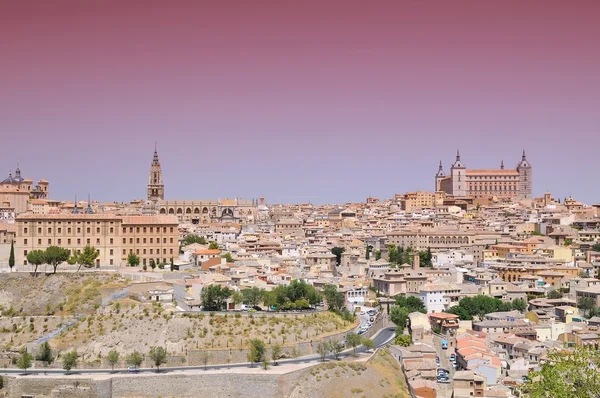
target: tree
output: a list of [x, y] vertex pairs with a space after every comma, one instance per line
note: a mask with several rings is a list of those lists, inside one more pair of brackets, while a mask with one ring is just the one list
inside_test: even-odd
[[547, 293], [547, 298], [550, 299], [559, 299], [563, 297], [563, 294], [557, 290], [553, 290]]
[[282, 346], [276, 343], [271, 347], [271, 358], [273, 361], [275, 366], [279, 365], [278, 364], [277, 361], [281, 358], [282, 354]]
[[375, 260], [380, 260], [382, 255], [381, 250], [376, 250], [375, 253]]
[[185, 246], [196, 243], [204, 245], [207, 244], [206, 240], [204, 236], [200, 236], [193, 234], [188, 234], [184, 239], [182, 243], [183, 246]]
[[219, 311], [223, 310], [226, 300], [232, 295], [232, 291], [227, 287], [221, 287], [221, 285], [210, 285], [203, 288], [201, 292], [201, 298], [203, 309], [206, 311]]
[[393, 323], [397, 325], [397, 330], [401, 333], [403, 333], [407, 325], [408, 318], [409, 312], [405, 307], [393, 306], [390, 315], [390, 319]]
[[32, 364], [33, 356], [29, 353], [25, 347], [21, 350], [21, 354], [17, 361], [17, 366], [19, 369], [26, 370], [32, 367]]
[[412, 339], [410, 335], [402, 334], [395, 337], [395, 344], [403, 347], [407, 347], [411, 345], [412, 343]]
[[319, 342], [317, 346], [317, 352], [319, 355], [322, 362], [324, 362], [326, 357], [328, 353], [328, 344], [323, 342]]
[[156, 262], [152, 259], [149, 260], [149, 265], [152, 270], [153, 270], [153, 272], [156, 267]]
[[525, 300], [521, 299], [518, 298], [518, 299], [513, 300], [511, 304], [513, 309], [521, 312], [525, 312], [527, 308], [527, 304]]
[[144, 271], [148, 270], [147, 269], [147, 265], [145, 264], [143, 264], [142, 269]]
[[82, 265], [87, 268], [91, 268], [95, 266], [96, 260], [98, 256], [98, 252], [96, 248], [92, 246], [87, 245], [79, 255], [74, 255], [68, 259], [69, 264], [79, 264], [78, 273]]
[[76, 367], [77, 366], [78, 358], [78, 354], [76, 350], [66, 353], [63, 357], [63, 369], [67, 371], [67, 373], [72, 369]]
[[338, 291], [338, 288], [334, 285], [329, 284], [324, 286], [323, 293], [327, 302], [329, 309], [333, 311], [338, 311], [342, 309], [345, 305], [345, 298], [344, 293]]
[[269, 310], [277, 304], [277, 297], [275, 292], [271, 291], [266, 291], [263, 298], [263, 303]]
[[597, 244], [592, 245], [591, 250], [595, 252], [600, 252], [600, 243], [595, 243]]
[[200, 352], [200, 359], [204, 366], [204, 370], [207, 370], [207, 364], [209, 361], [211, 356], [209, 351], [204, 350]]
[[127, 258], [127, 264], [132, 267], [138, 266], [140, 264], [140, 260], [138, 256], [136, 254], [132, 253], [130, 253]]
[[374, 246], [368, 245], [367, 244], [365, 255], [365, 259], [368, 260], [370, 259], [370, 255], [372, 251], [373, 247]]
[[11, 245], [9, 257], [9, 266], [11, 270], [12, 272], [12, 270], [15, 265], [15, 259], [14, 244], [14, 240], [11, 240]]
[[600, 380], [597, 369], [600, 364], [600, 350], [584, 348], [574, 348], [570, 350], [556, 350], [548, 352], [548, 360], [541, 363], [541, 369], [528, 375], [526, 382], [520, 386], [521, 395], [530, 398], [539, 398], [556, 397], [563, 398], [600, 397]]
[[249, 361], [253, 365], [254, 363], [261, 362], [265, 360], [265, 354], [266, 350], [265, 345], [263, 341], [259, 339], [252, 339], [250, 342], [251, 347], [247, 357]]
[[55, 246], [50, 246], [46, 249], [45, 254], [46, 262], [53, 267], [53, 273], [55, 274], [59, 265], [65, 262], [69, 259], [70, 255], [69, 250], [61, 247]]
[[142, 354], [137, 351], [134, 351], [134, 352], [127, 356], [126, 359], [126, 363], [134, 367], [139, 368], [143, 361], [143, 358]]
[[217, 242], [211, 242], [209, 245], [208, 249], [211, 250], [218, 250], [219, 248], [219, 246]]
[[46, 362], [47, 366], [53, 363], [55, 358], [51, 349], [50, 345], [47, 341], [42, 344], [36, 357], [37, 360], [40, 361]]
[[114, 368], [117, 363], [118, 363], [119, 359], [120, 356], [118, 351], [114, 349], [110, 351], [109, 352], [106, 358], [111, 367], [111, 368], [114, 373]]
[[593, 298], [589, 297], [583, 297], [579, 299], [577, 303], [577, 307], [582, 310], [583, 310], [584, 315], [595, 306], [595, 301]]
[[366, 338], [362, 340], [362, 344], [366, 349], [370, 351], [371, 350], [375, 348], [375, 344], [373, 340]]
[[417, 312], [426, 313], [426, 309], [424, 304], [422, 300], [416, 297], [412, 296], [404, 297], [406, 296], [398, 296], [396, 299], [396, 305], [407, 309], [408, 313]]
[[150, 349], [149, 354], [150, 359], [153, 361], [158, 373], [160, 370], [160, 365], [167, 363], [167, 353], [166, 349], [160, 346], [155, 346]]
[[226, 259], [227, 263], [234, 263], [235, 261], [232, 257], [231, 253], [227, 253], [221, 256], [221, 257]]
[[336, 360], [339, 360], [341, 352], [343, 351], [344, 346], [341, 342], [337, 341], [339, 342], [331, 342], [330, 345], [330, 352], [332, 352]]
[[362, 340], [360, 336], [360, 335], [357, 334], [352, 332], [347, 335], [347, 339], [348, 343], [353, 349], [353, 355], [356, 355], [356, 347], [360, 345]]
[[31, 250], [27, 255], [27, 259], [28, 263], [33, 265], [35, 266], [34, 271], [34, 275], [37, 275], [37, 270], [39, 266], [46, 263], [46, 258], [45, 251], [41, 250]]
[[266, 291], [257, 287], [248, 288], [240, 291], [243, 296], [244, 302], [252, 306], [255, 306], [263, 302], [264, 295]]
[[232, 295], [232, 300], [235, 306], [236, 306], [243, 303], [244, 302], [244, 298], [243, 294], [237, 291], [235, 291]]
[[345, 252], [345, 248], [336, 246], [331, 249], [331, 253], [335, 255], [336, 257], [336, 263], [338, 266], [341, 265], [341, 257], [344, 252]]
[[450, 308], [447, 312], [458, 315], [460, 320], [472, 320], [475, 315], [481, 320], [488, 313], [500, 311], [508, 311], [512, 310], [512, 306], [509, 302], [504, 302], [499, 299], [493, 297], [482, 295], [478, 295], [473, 297], [465, 297], [461, 299], [457, 305]]
[[174, 262], [172, 257], [170, 260], [170, 271], [173, 272], [174, 270]]

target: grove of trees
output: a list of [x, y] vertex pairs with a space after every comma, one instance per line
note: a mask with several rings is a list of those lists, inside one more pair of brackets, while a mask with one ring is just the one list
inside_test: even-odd
[[412, 264], [414, 254], [419, 254], [420, 262], [420, 267], [432, 267], [432, 254], [430, 248], [426, 250], [420, 251], [415, 252], [411, 247], [405, 248], [401, 246], [388, 245], [388, 253], [389, 261], [392, 266], [396, 265], [396, 266], [404, 264]]
[[460, 300], [458, 304], [450, 308], [447, 312], [453, 314], [458, 315], [460, 320], [472, 320], [476, 317], [480, 320], [484, 318], [485, 314], [501, 311], [507, 311], [516, 310], [523, 311], [526, 309], [527, 305], [523, 299], [516, 299], [512, 302], [505, 302], [499, 299], [490, 296], [480, 295], [472, 297], [465, 297]]

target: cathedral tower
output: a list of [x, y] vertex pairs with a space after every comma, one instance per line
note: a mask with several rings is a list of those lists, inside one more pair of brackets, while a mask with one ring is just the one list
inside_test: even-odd
[[437, 174], [436, 172], [435, 180], [436, 186], [435, 191], [441, 191], [441, 188], [442, 180], [446, 177], [444, 172], [441, 160], [440, 161], [440, 162]]
[[519, 174], [519, 199], [530, 199], [532, 196], [532, 168], [531, 164], [527, 160], [525, 150], [523, 150], [521, 162], [518, 165], [516, 169]]
[[457, 151], [456, 159], [454, 163], [451, 167], [452, 189], [452, 194], [456, 197], [463, 197], [467, 195], [466, 169], [465, 165], [461, 160], [459, 151]]
[[160, 200], [164, 200], [164, 187], [161, 168], [155, 142], [155, 148], [154, 155], [149, 175], [149, 181], [147, 189], [147, 194], [148, 200], [156, 202]]

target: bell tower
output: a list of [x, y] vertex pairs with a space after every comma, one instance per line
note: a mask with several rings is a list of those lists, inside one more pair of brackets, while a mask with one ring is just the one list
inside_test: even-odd
[[466, 173], [466, 168], [464, 164], [461, 160], [459, 151], [457, 151], [456, 159], [451, 168], [452, 190], [452, 194], [456, 197], [461, 197], [466, 196], [467, 192]]
[[157, 151], [157, 145], [155, 141], [155, 149], [153, 159], [150, 170], [149, 177], [149, 181], [147, 189], [147, 196], [148, 200], [156, 202], [160, 200], [164, 200], [164, 187], [161, 168]]
[[530, 199], [532, 196], [532, 167], [526, 157], [525, 150], [523, 150], [521, 163], [520, 161], [516, 169], [519, 174], [519, 199]]

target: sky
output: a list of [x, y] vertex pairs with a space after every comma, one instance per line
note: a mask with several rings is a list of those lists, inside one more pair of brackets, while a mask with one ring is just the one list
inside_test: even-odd
[[533, 167], [534, 196], [550, 191], [559, 199], [570, 195], [589, 204], [600, 202], [597, 156], [600, 139], [600, 1], [487, 0], [254, 1], [240, 0], [164, 1], [142, 0], [66, 1], [0, 0], [0, 175], [8, 174], [18, 163], [25, 178], [49, 180], [52, 199], [87, 198], [105, 201], [127, 201], [144, 196], [156, 140], [163, 171], [166, 199], [266, 198], [268, 203], [339, 203], [364, 200], [368, 195], [385, 198], [408, 191], [434, 189], [434, 176], [441, 159], [447, 173], [458, 149], [467, 168], [498, 168], [502, 159], [507, 167], [516, 166], [524, 148]]

